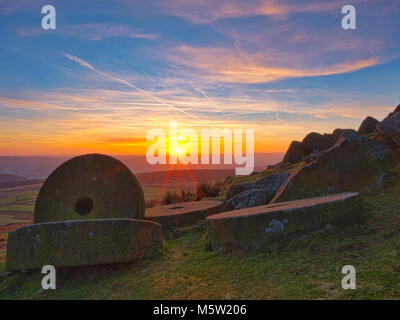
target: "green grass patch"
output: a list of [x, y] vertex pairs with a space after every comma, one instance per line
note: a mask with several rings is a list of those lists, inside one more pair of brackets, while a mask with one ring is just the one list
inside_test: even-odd
[[160, 200], [160, 202], [162, 198], [166, 193], [167, 191], [172, 192], [177, 192], [181, 189], [179, 188], [171, 187], [145, 186], [143, 187], [142, 187], [146, 201], [151, 200]]
[[12, 212], [10, 211], [17, 212], [33, 212], [34, 210], [34, 205], [10, 205], [6, 206], [0, 207], [0, 212], [8, 212], [6, 211]]
[[0, 226], [9, 224], [14, 223], [20, 223], [29, 222], [33, 220], [31, 219], [24, 214], [23, 215], [21, 214], [15, 213], [9, 214], [1, 213], [0, 211]]
[[0, 199], [0, 211], [2, 212], [6, 211], [23, 212], [33, 212], [36, 199], [39, 191], [37, 190], [31, 190], [16, 194], [6, 198]]

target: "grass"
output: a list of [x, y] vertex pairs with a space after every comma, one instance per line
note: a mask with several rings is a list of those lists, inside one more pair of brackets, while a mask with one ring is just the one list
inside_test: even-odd
[[143, 186], [145, 187], [142, 187], [145, 197], [145, 200], [160, 200], [168, 191], [170, 192], [174, 192], [179, 190], [179, 188], [171, 187], [147, 186]]
[[15, 223], [20, 223], [29, 222], [33, 220], [34, 219], [29, 219], [28, 215], [26, 214], [20, 214], [17, 212], [13, 212], [9, 214], [1, 212], [0, 213], [0, 226]]
[[31, 190], [27, 191], [1, 199], [0, 200], [0, 212], [8, 211], [21, 212], [33, 212], [36, 199], [39, 190]]
[[[203, 225], [192, 228], [187, 228], [176, 238], [166, 240], [164, 253], [157, 257], [134, 264], [66, 269], [59, 269], [57, 275], [57, 290], [51, 291], [40, 290], [41, 275], [39, 271], [26, 274], [14, 274], [0, 282], [0, 299], [232, 299], [385, 299], [400, 298], [400, 187], [390, 186], [367, 193], [364, 198], [369, 217], [367, 224], [354, 226], [344, 229], [324, 229], [293, 240], [268, 254], [249, 255], [241, 252], [229, 253], [205, 251], [201, 240], [205, 230]], [[341, 285], [341, 268], [348, 264], [353, 265], [357, 272], [357, 290], [342, 290]]]
[[[61, 269], [57, 270], [57, 290], [47, 291], [41, 290], [42, 274], [38, 271], [27, 273], [14, 273], [6, 278], [0, 278], [0, 299], [400, 299], [400, 186], [396, 175], [392, 180], [388, 179], [382, 186], [362, 195], [368, 218], [365, 224], [339, 229], [323, 229], [279, 245], [273, 252], [261, 254], [247, 254], [243, 252], [213, 252], [205, 250], [202, 238], [205, 232], [204, 224], [197, 224], [181, 229], [175, 238], [165, 239], [165, 248], [159, 256], [133, 264]], [[357, 290], [343, 290], [341, 286], [342, 275], [341, 270], [343, 265], [353, 265], [357, 272]], [[4, 255], [0, 255], [0, 272], [4, 271]]]

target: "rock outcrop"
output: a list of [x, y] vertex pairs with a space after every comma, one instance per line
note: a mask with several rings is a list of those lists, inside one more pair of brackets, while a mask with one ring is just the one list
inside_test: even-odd
[[284, 162], [296, 163], [302, 161], [303, 157], [307, 156], [307, 151], [303, 150], [301, 142], [297, 141], [292, 141], [283, 159], [283, 163]]
[[372, 117], [369, 116], [365, 118], [361, 124], [357, 132], [360, 134], [365, 135], [366, 135], [377, 132], [376, 131], [376, 126], [379, 122], [378, 120]]
[[391, 163], [392, 158], [389, 149], [383, 142], [363, 136], [358, 133], [354, 130], [335, 130], [334, 134], [338, 135], [338, 139], [332, 147], [319, 153], [314, 160], [307, 164], [297, 172], [292, 175], [276, 194], [271, 202], [278, 202], [325, 195], [339, 192], [360, 191], [381, 181]]
[[322, 134], [311, 132], [304, 138], [302, 142], [296, 141], [292, 141], [291, 145], [290, 145], [288, 150], [285, 155], [283, 161], [285, 162], [296, 163], [302, 161], [304, 157], [315, 151], [321, 151], [330, 148], [335, 142], [337, 138], [334, 134]]
[[400, 105], [398, 105], [394, 112], [390, 113], [384, 120], [377, 124], [376, 129], [377, 127], [378, 136], [383, 139], [397, 157], [400, 157]]
[[273, 198], [275, 194], [285, 181], [289, 178], [290, 174], [286, 172], [280, 173], [273, 173], [258, 180], [254, 183], [242, 183], [234, 185], [230, 188], [228, 195], [229, 199], [227, 201], [232, 207], [234, 209], [238, 209], [256, 206], [266, 204]]

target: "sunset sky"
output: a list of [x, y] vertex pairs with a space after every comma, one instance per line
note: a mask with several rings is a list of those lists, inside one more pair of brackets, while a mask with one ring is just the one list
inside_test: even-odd
[[[281, 152], [286, 150], [291, 140], [301, 140], [309, 131], [330, 132], [339, 127], [357, 129], [361, 121], [368, 115], [381, 119], [400, 102], [400, 0], [294, 1], [253, 0], [249, 1], [161, 0], [139, 1], [117, 0], [109, 1], [67, 0], [0, 0], [0, 155], [75, 154], [98, 152], [113, 154], [144, 154], [147, 146], [145, 139], [148, 130], [156, 128], [167, 129], [169, 120], [177, 121], [182, 128], [251, 128], [255, 130], [256, 152]], [[341, 26], [341, 7], [350, 3], [357, 9], [357, 30], [343, 30]], [[55, 5], [57, 16], [57, 30], [41, 29], [42, 5]]]

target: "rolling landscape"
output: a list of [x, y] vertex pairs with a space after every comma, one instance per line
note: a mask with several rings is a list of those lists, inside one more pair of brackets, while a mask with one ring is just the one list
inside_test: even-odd
[[[151, 312], [166, 300], [228, 300], [205, 303], [209, 306], [249, 305], [247, 317], [252, 318], [251, 300], [400, 300], [400, 0], [354, 0], [349, 3], [339, 0], [167, 0], [131, 1], [53, 0], [47, 4], [37, 0], [1, 0], [0, 9], [0, 302], [18, 311], [25, 309], [1, 300], [155, 300], [132, 302], [129, 310]], [[269, 317], [270, 307], [260, 303], [261, 313]], [[190, 305], [199, 301], [164, 303]], [[278, 312], [291, 309], [278, 304]]]
[[[347, 299], [389, 299], [398, 298], [400, 294], [400, 213], [400, 169], [397, 158], [397, 145], [392, 144], [392, 139], [385, 135], [384, 126], [392, 114], [400, 113], [400, 104], [397, 109], [381, 122], [367, 118], [357, 131], [350, 129], [337, 129], [331, 134], [310, 133], [300, 142], [293, 141], [281, 162], [248, 176], [233, 176], [231, 170], [192, 170], [190, 177], [195, 178], [198, 184], [221, 181], [222, 185], [215, 197], [234, 207], [238, 202], [232, 200], [239, 197], [241, 207], [253, 207], [258, 198], [260, 182], [282, 174], [291, 176], [291, 182], [275, 190], [271, 197], [279, 202], [286, 197], [290, 199], [303, 198], [327, 194], [327, 184], [313, 181], [315, 173], [319, 177], [319, 167], [331, 163], [325, 178], [331, 185], [328, 194], [333, 191], [359, 190], [364, 209], [360, 223], [343, 227], [327, 225], [319, 230], [279, 242], [273, 243], [254, 252], [249, 252], [238, 247], [224, 248], [212, 252], [204, 236], [207, 232], [204, 222], [196, 221], [175, 229], [172, 234], [166, 233], [163, 247], [156, 256], [135, 263], [62, 269], [58, 271], [58, 290], [50, 291], [39, 289], [40, 274], [33, 272], [4, 274], [0, 280], [0, 299], [229, 299]], [[1, 189], [4, 193], [0, 200], [1, 237], [0, 266], [4, 271], [7, 233], [18, 227], [32, 223], [32, 214], [39, 185], [20, 185], [22, 177], [2, 175], [18, 185], [5, 187]], [[182, 173], [155, 172], [137, 174], [137, 178], [142, 182], [146, 199], [159, 196], [167, 177], [173, 188], [189, 187], [189, 176]], [[357, 290], [339, 290], [340, 266], [350, 263], [357, 266]], [[379, 178], [380, 170], [384, 170], [384, 179]], [[346, 172], [344, 177], [337, 176], [337, 172]], [[359, 177], [359, 169], [368, 171]], [[314, 152], [307, 156], [309, 145]], [[330, 144], [337, 139], [331, 148], [325, 149]], [[269, 190], [271, 183], [263, 187]], [[262, 202], [270, 201], [263, 197]]]

